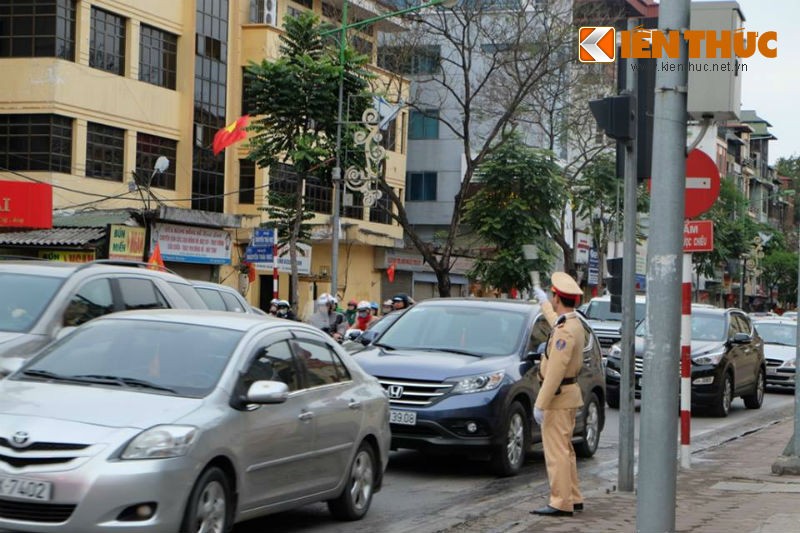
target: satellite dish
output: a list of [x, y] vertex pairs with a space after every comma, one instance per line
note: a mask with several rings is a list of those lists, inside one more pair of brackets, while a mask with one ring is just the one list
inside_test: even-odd
[[156, 161], [154, 167], [154, 171], [161, 173], [165, 172], [169, 167], [170, 163], [168, 158], [164, 156], [159, 156]]

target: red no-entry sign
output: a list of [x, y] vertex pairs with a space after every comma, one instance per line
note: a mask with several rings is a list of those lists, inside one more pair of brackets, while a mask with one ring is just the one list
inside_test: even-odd
[[685, 213], [684, 218], [689, 219], [694, 218], [710, 209], [718, 197], [720, 190], [720, 174], [715, 162], [706, 154], [698, 149], [694, 149], [689, 154], [686, 161]]
[[684, 227], [683, 253], [704, 252], [708, 252], [713, 251], [714, 247], [713, 230], [713, 222], [709, 220], [702, 220], [698, 221], [686, 221]]

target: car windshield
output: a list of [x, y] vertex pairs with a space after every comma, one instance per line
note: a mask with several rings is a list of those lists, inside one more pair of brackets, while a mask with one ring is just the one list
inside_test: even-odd
[[[584, 313], [587, 319], [607, 321], [622, 321], [622, 313], [612, 313], [610, 309], [610, 301], [594, 300], [589, 303]], [[646, 312], [646, 304], [642, 302], [638, 302], [635, 304], [636, 310], [636, 321], [639, 321], [645, 318]]]
[[47, 348], [15, 375], [15, 379], [37, 379], [127, 387], [133, 387], [144, 392], [172, 392], [181, 396], [202, 398], [213, 390], [244, 332], [214, 327], [172, 322], [119, 319], [107, 319], [86, 324]]
[[791, 324], [763, 323], [755, 322], [755, 326], [758, 333], [765, 343], [770, 344], [777, 344], [789, 346], [796, 346], [797, 342], [797, 325]]
[[174, 288], [186, 301], [192, 309], [205, 309], [208, 307], [193, 286], [186, 283], [168, 282], [170, 286]]
[[54, 295], [63, 281], [64, 278], [39, 276], [7, 272], [0, 274], [0, 331], [13, 332], [26, 332], [30, 330], [48, 305], [53, 299]]
[[470, 355], [489, 356], [499, 356], [512, 354], [518, 349], [528, 322], [529, 314], [477, 306], [461, 306], [432, 305], [412, 307], [401, 316], [381, 336], [379, 344], [392, 349], [415, 349], [451, 351]]
[[[726, 332], [725, 319], [723, 315], [714, 315], [693, 313], [691, 317], [692, 340], [707, 341], [722, 341], [726, 339]], [[644, 320], [639, 323], [634, 334], [637, 336], [643, 337], [647, 335], [647, 322]]]

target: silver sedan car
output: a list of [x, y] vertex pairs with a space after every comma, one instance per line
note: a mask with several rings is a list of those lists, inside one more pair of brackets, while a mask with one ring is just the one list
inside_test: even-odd
[[117, 313], [93, 320], [54, 342], [0, 384], [0, 529], [34, 532], [228, 532], [235, 522], [323, 500], [338, 519], [355, 520], [364, 516], [381, 484], [388, 458], [390, 440], [388, 399], [376, 379], [366, 374], [327, 334], [297, 322], [220, 312], [163, 310]]

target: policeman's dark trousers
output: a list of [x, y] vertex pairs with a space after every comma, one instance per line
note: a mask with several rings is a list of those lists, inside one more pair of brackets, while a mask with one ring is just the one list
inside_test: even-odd
[[575, 423], [576, 409], [545, 409], [542, 427], [542, 436], [547, 472], [551, 495], [549, 501], [550, 506], [563, 511], [573, 511], [573, 503], [583, 503], [583, 498], [578, 485], [576, 457], [572, 443], [572, 439]]

